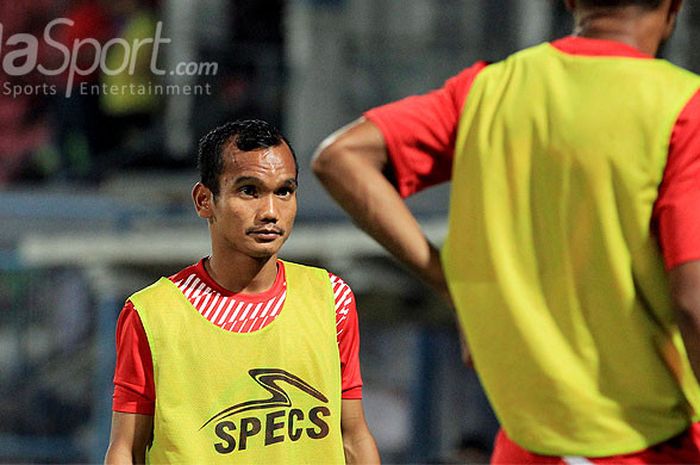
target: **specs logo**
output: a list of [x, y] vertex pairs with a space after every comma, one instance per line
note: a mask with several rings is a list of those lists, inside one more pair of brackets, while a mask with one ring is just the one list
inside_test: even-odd
[[[304, 393], [324, 404], [328, 403], [327, 397], [307, 382], [293, 374], [281, 369], [259, 368], [248, 371], [252, 379], [271, 395], [266, 399], [250, 400], [233, 405], [221, 411], [210, 418], [199, 428], [201, 430], [214, 423], [214, 431], [218, 439], [213, 448], [221, 455], [246, 450], [254, 441], [256, 445], [265, 447], [287, 441], [295, 442], [305, 437], [314, 440], [322, 439], [329, 435], [330, 429], [327, 418], [331, 416], [331, 410], [325, 405], [319, 405], [307, 410], [295, 408], [287, 389], [291, 387]], [[263, 416], [241, 415], [242, 413], [272, 409]]]

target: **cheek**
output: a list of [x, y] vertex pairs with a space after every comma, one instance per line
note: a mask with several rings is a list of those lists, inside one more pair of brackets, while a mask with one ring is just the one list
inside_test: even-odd
[[297, 204], [295, 199], [292, 203], [291, 201], [286, 211], [286, 219], [288, 223], [292, 223], [294, 220], [296, 216], [297, 212]]
[[226, 224], [228, 228], [239, 225], [243, 226], [251, 221], [255, 214], [254, 210], [244, 205], [239, 204], [235, 202], [230, 202], [230, 203], [219, 208], [216, 215], [219, 223]]

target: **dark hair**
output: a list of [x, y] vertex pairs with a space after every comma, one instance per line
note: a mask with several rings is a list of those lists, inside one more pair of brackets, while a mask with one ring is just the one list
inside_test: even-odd
[[579, 0], [580, 4], [587, 7], [593, 7], [614, 8], [626, 6], [637, 6], [649, 9], [657, 9], [661, 4], [663, 0]]
[[212, 130], [200, 139], [198, 150], [198, 164], [201, 183], [211, 190], [215, 197], [219, 192], [219, 178], [223, 171], [224, 164], [223, 149], [230, 143], [239, 150], [245, 152], [252, 151], [263, 148], [274, 147], [284, 143], [288, 144], [294, 160], [296, 175], [298, 176], [299, 168], [295, 152], [287, 140], [276, 127], [262, 120], [252, 119], [248, 120], [240, 120], [226, 123]]

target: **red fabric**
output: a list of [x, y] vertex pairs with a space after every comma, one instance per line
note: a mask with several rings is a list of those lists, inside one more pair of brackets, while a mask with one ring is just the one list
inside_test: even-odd
[[270, 324], [277, 316], [285, 297], [286, 284], [284, 268], [280, 263], [275, 281], [270, 289], [262, 293], [256, 294], [236, 294], [225, 289], [218, 285], [205, 270], [203, 259], [196, 264], [189, 267], [168, 278], [175, 283], [198, 311], [211, 322], [224, 329], [235, 332], [251, 332]]
[[468, 91], [479, 72], [487, 66], [487, 62], [479, 62], [447, 81], [444, 87], [425, 95], [413, 96], [370, 110], [363, 115], [379, 128], [384, 137], [395, 176], [396, 186], [403, 197], [407, 197], [426, 188], [450, 180], [454, 147], [459, 119]]
[[[461, 112], [474, 79], [488, 64], [479, 62], [447, 81], [442, 88], [421, 96], [414, 96], [372, 109], [365, 113], [365, 117], [379, 128], [385, 140], [389, 158], [394, 170], [395, 184], [400, 194], [405, 197], [450, 179], [455, 140]], [[652, 222], [658, 230], [659, 239], [667, 269], [688, 261], [700, 259], [700, 97], [697, 93], [680, 115], [673, 130], [666, 170], [653, 213]], [[644, 59], [653, 58], [628, 45], [618, 42], [570, 36], [550, 43], [559, 50], [572, 55], [628, 57]]]
[[[153, 415], [155, 404], [155, 388], [153, 380], [153, 367], [150, 348], [142, 323], [131, 302], [127, 301], [122, 310], [117, 323], [116, 337], [117, 355], [114, 379], [113, 411]], [[362, 399], [362, 383], [359, 359], [359, 328], [354, 295], [348, 285], [335, 275], [329, 273], [336, 295], [336, 325], [341, 367], [342, 399]], [[193, 273], [211, 287], [246, 303], [256, 303], [282, 297], [286, 289], [286, 283], [284, 277], [284, 267], [280, 266], [276, 280], [271, 289], [263, 293], [253, 295], [233, 294], [219, 286], [210, 278], [201, 261], [169, 277], [173, 282], [177, 282]], [[275, 318], [270, 318], [265, 325], [271, 323]], [[235, 330], [240, 328], [226, 328]]]
[[135, 413], [153, 416], [155, 404], [155, 388], [153, 378], [153, 366], [149, 344], [140, 319], [131, 302], [127, 301], [122, 310], [117, 323], [116, 336], [117, 353], [114, 379], [113, 410], [126, 413]]
[[642, 52], [630, 45], [615, 41], [580, 37], [574, 36], [568, 36], [551, 42], [552, 46], [563, 52], [571, 55], [590, 56], [611, 56], [650, 59], [654, 57]]
[[658, 235], [666, 265], [668, 269], [692, 260], [700, 260], [700, 91], [698, 91], [684, 109], [678, 118], [672, 134], [668, 161], [653, 213], [655, 223], [658, 229]]
[[[586, 458], [591, 463], [597, 465], [641, 465], [696, 464], [700, 463], [700, 423], [696, 423], [683, 433], [659, 444], [638, 452], [616, 456], [593, 458]], [[497, 436], [491, 461], [492, 465], [567, 465], [575, 463], [582, 463], [572, 458], [567, 462], [564, 458], [534, 454], [522, 448], [512, 441], [502, 429]]]
[[[80, 4], [67, 13], [67, 17], [75, 23], [71, 26], [62, 25], [53, 30], [58, 40], [72, 52], [77, 41], [83, 41], [92, 38], [102, 45], [114, 35], [115, 29], [111, 19], [104, 7], [99, 1], [92, 0]], [[87, 44], [80, 47], [77, 57], [78, 67], [82, 70], [90, 69], [100, 57], [96, 56], [95, 49], [92, 45]], [[99, 76], [99, 66], [95, 71], [87, 75], [74, 74], [73, 88], [77, 88], [81, 82], [96, 82]], [[61, 55], [60, 57], [54, 57], [59, 63], [48, 67], [53, 69], [59, 67], [65, 58]], [[63, 85], [67, 85], [68, 70], [61, 75]], [[52, 53], [56, 54], [60, 52], [52, 49]]]

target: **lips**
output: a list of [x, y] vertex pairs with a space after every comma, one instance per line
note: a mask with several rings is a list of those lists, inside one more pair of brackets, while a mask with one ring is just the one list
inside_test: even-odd
[[257, 229], [252, 229], [247, 232], [247, 234], [261, 240], [265, 241], [269, 241], [277, 239], [279, 237], [283, 236], [284, 231], [278, 228], [261, 228]]

